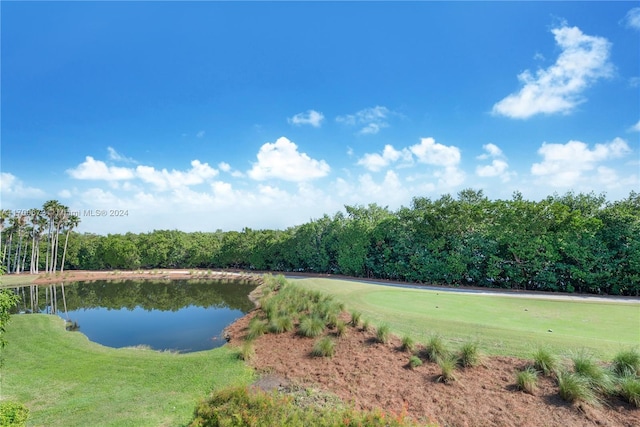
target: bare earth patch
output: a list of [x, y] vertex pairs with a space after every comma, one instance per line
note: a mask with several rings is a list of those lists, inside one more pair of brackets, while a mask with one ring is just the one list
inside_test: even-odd
[[[258, 372], [283, 382], [318, 388], [338, 395], [343, 401], [353, 403], [357, 408], [366, 409], [380, 408], [398, 414], [404, 412], [420, 422], [435, 422], [443, 426], [623, 426], [627, 427], [640, 426], [640, 412], [621, 400], [615, 399], [607, 406], [598, 407], [568, 404], [559, 397], [557, 388], [553, 380], [541, 376], [534, 396], [515, 390], [515, 376], [517, 371], [527, 366], [528, 361], [516, 358], [502, 357], [485, 358], [482, 366], [458, 370], [456, 382], [445, 384], [436, 381], [441, 372], [436, 364], [427, 362], [413, 370], [408, 367], [409, 354], [400, 350], [400, 340], [394, 336], [387, 344], [376, 343], [374, 332], [365, 332], [358, 328], [349, 328], [347, 335], [336, 339], [336, 351], [333, 359], [312, 357], [311, 350], [315, 339], [300, 337], [293, 332], [263, 335], [254, 341], [256, 354], [250, 363]], [[231, 346], [241, 346], [246, 335], [249, 320], [257, 314], [256, 310], [228, 327]]]

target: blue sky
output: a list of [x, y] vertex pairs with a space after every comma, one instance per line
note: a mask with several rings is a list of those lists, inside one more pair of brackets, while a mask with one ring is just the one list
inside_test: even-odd
[[[638, 2], [318, 2], [308, 3], [286, 2], [1, 2], [1, 201], [3, 209], [28, 209], [54, 198], [81, 214], [80, 231], [108, 233], [177, 229], [195, 231], [284, 228], [339, 211], [346, 205], [377, 203], [392, 209], [409, 205], [414, 196], [435, 198], [467, 188], [482, 189], [489, 198], [510, 198], [514, 190], [533, 200], [568, 191], [606, 193], [609, 200], [619, 200], [640, 189], [640, 13]], [[110, 217], [111, 211], [126, 211], [126, 217]], [[107, 217], [88, 215], [106, 209]]]

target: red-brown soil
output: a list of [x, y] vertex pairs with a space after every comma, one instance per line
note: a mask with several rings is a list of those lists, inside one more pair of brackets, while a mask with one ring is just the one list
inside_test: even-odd
[[[409, 354], [400, 350], [400, 340], [394, 336], [388, 344], [376, 343], [374, 332], [365, 332], [358, 328], [349, 328], [347, 336], [336, 339], [336, 352], [334, 358], [318, 358], [310, 355], [315, 339], [300, 337], [293, 332], [264, 335], [255, 340], [256, 355], [249, 363], [260, 373], [299, 385], [316, 388], [337, 394], [343, 401], [353, 403], [357, 408], [366, 409], [380, 408], [398, 414], [404, 411], [419, 422], [435, 422], [442, 426], [620, 426], [640, 426], [640, 411], [616, 398], [600, 408], [583, 404], [568, 404], [560, 398], [554, 380], [540, 376], [535, 396], [516, 390], [515, 377], [517, 371], [528, 365], [529, 361], [507, 357], [485, 357], [481, 366], [458, 370], [456, 381], [448, 384], [438, 382], [440, 371], [437, 364], [427, 362], [413, 370], [408, 367]], [[249, 320], [258, 313], [257, 309], [228, 327], [232, 346], [241, 346], [245, 337]]]

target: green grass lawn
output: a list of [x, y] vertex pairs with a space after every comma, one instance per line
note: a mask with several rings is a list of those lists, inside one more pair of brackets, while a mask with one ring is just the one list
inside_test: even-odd
[[13, 315], [6, 334], [8, 344], [3, 352], [4, 364], [1, 381], [1, 396], [3, 400], [13, 400], [24, 404], [30, 409], [29, 426], [184, 426], [191, 418], [197, 402], [206, 397], [212, 389], [248, 384], [254, 375], [237, 357], [234, 351], [225, 347], [208, 351], [186, 354], [176, 354], [134, 349], [113, 349], [90, 342], [82, 333], [65, 331], [63, 320], [56, 316], [46, 315]]
[[27, 286], [31, 284], [35, 279], [39, 277], [39, 275], [23, 274], [19, 274], [17, 275], [2, 275], [1, 282], [1, 287], [8, 287]]
[[438, 333], [455, 347], [460, 343], [469, 339], [477, 340], [484, 351], [489, 354], [529, 357], [534, 349], [540, 345], [547, 346], [560, 353], [586, 348], [603, 360], [609, 360], [619, 349], [640, 345], [640, 304], [633, 303], [567, 301], [506, 297], [491, 295], [481, 295], [400, 288], [321, 278], [295, 279], [297, 284], [331, 293], [340, 301], [344, 302], [349, 310], [358, 310], [374, 324], [387, 323], [397, 336], [408, 334], [418, 342], [425, 342], [430, 335]]

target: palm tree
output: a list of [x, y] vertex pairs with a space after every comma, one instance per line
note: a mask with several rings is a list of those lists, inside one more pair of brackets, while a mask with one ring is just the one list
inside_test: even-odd
[[21, 214], [13, 217], [14, 219], [14, 224], [17, 229], [18, 235], [18, 247], [15, 254], [14, 263], [14, 273], [20, 273], [22, 248], [24, 229], [26, 225], [26, 215]]
[[43, 219], [42, 214], [42, 210], [38, 209], [30, 209], [30, 215], [32, 242], [32, 246], [30, 262], [30, 273], [35, 275], [38, 271], [37, 260], [39, 253], [39, 244], [42, 234], [43, 229], [41, 227]]
[[[4, 229], [5, 222], [11, 215], [11, 211], [7, 209], [0, 209], [0, 247], [1, 249], [2, 247], [2, 232]], [[4, 264], [4, 259], [6, 252], [6, 245], [3, 252], [0, 248], [0, 251], [2, 253], [2, 257], [0, 261], [0, 264]]]
[[60, 271], [63, 272], [65, 259], [66, 257], [67, 247], [69, 236], [72, 230], [78, 226], [80, 222], [80, 218], [75, 215], [70, 215], [66, 220], [65, 227], [67, 228], [64, 247], [63, 254]]

